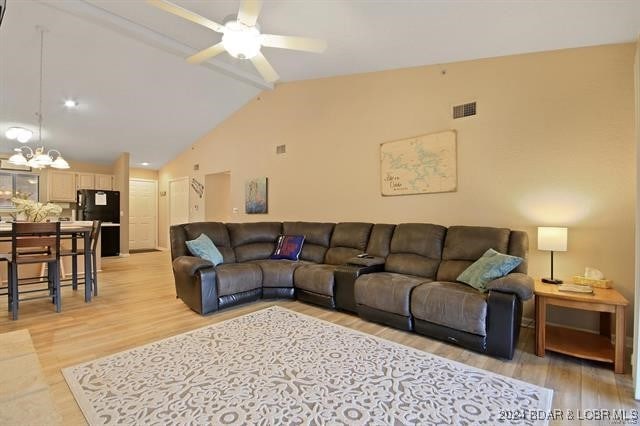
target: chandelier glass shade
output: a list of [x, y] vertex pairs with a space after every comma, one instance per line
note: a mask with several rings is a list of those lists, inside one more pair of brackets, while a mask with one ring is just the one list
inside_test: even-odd
[[8, 161], [12, 164], [23, 166], [28, 166], [35, 169], [40, 169], [48, 166], [53, 168], [62, 169], [66, 169], [70, 168], [68, 163], [57, 150], [53, 149], [46, 152], [45, 151], [44, 147], [39, 147], [34, 151], [28, 146], [24, 146], [19, 148], [15, 148], [16, 153], [11, 156]]
[[[40, 169], [45, 167], [49, 167], [61, 169], [66, 169], [70, 168], [69, 164], [62, 156], [58, 150], [52, 149], [45, 151], [45, 147], [42, 144], [42, 123], [43, 119], [42, 112], [42, 102], [44, 63], [43, 59], [44, 45], [44, 34], [45, 30], [40, 27], [36, 27], [40, 32], [40, 64], [39, 99], [39, 108], [36, 114], [38, 121], [38, 146], [35, 150], [28, 146], [24, 145], [14, 149], [15, 153], [7, 160], [12, 164], [22, 166], [28, 166], [35, 169]], [[30, 130], [17, 127], [11, 127], [5, 134], [8, 139], [12, 140], [17, 139], [20, 143], [25, 143], [29, 141], [33, 134]]]

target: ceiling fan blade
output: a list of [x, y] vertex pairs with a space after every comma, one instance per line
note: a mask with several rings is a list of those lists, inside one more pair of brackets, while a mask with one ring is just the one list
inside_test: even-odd
[[241, 4], [240, 9], [238, 15], [238, 21], [248, 26], [255, 26], [259, 14], [262, 6], [262, 0], [243, 0]]
[[221, 33], [223, 32], [224, 26], [212, 21], [197, 14], [165, 0], [147, 0], [147, 3], [165, 11], [173, 14], [195, 23], [206, 27], [214, 31]]
[[266, 34], [261, 34], [261, 42], [263, 46], [311, 52], [318, 53], [322, 53], [327, 47], [326, 41], [322, 40], [303, 37], [289, 36]]
[[257, 55], [250, 59], [256, 68], [265, 80], [272, 83], [278, 80], [279, 76], [260, 51]]
[[187, 62], [193, 64], [199, 64], [206, 60], [215, 56], [225, 51], [225, 49], [222, 42], [219, 43], [201, 51], [187, 58]]

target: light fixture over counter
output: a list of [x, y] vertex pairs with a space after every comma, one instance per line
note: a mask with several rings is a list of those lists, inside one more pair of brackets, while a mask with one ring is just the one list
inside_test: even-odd
[[49, 166], [53, 168], [62, 169], [69, 169], [70, 167], [67, 161], [61, 156], [60, 152], [54, 149], [44, 152], [44, 147], [40, 147], [36, 148], [35, 152], [28, 146], [24, 146], [19, 148], [15, 148], [16, 153], [10, 157], [8, 161], [13, 164], [23, 166], [28, 166], [32, 168], [39, 169]]
[[[42, 111], [42, 102], [44, 66], [43, 56], [44, 46], [44, 28], [36, 27], [40, 32], [40, 70], [39, 93], [39, 107], [36, 116], [38, 119], [38, 146], [35, 150], [28, 146], [24, 145], [14, 149], [16, 153], [10, 157], [8, 161], [13, 164], [23, 166], [28, 166], [36, 169], [40, 169], [46, 167], [51, 167], [61, 169], [67, 169], [70, 167], [59, 151], [54, 149], [46, 150], [42, 143], [42, 122], [43, 118]], [[7, 130], [6, 135], [8, 139], [16, 139], [22, 143], [27, 143], [33, 133], [26, 129], [14, 127]]]

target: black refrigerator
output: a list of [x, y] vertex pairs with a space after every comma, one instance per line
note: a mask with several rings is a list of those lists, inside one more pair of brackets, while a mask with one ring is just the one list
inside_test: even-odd
[[77, 220], [84, 221], [101, 220], [103, 223], [101, 230], [101, 254], [103, 257], [108, 256], [118, 256], [120, 243], [120, 195], [119, 191], [108, 191], [83, 189], [77, 191], [77, 212], [76, 216]]

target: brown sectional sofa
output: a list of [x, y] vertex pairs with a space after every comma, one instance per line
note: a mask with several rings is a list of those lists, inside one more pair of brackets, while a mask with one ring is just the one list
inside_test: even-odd
[[[177, 296], [196, 312], [207, 314], [226, 307], [263, 298], [293, 298], [331, 308], [354, 312], [366, 319], [445, 340], [490, 355], [511, 359], [518, 336], [522, 313], [522, 302], [532, 296], [532, 279], [526, 275], [528, 240], [527, 233], [501, 228], [454, 226], [448, 228], [438, 225], [417, 223], [399, 224], [285, 222], [231, 223], [200, 222], [171, 226], [171, 249]], [[526, 259], [516, 270], [504, 277], [490, 282], [486, 294], [456, 281], [456, 277], [490, 248]], [[210, 237], [223, 256], [224, 262], [216, 266], [208, 261], [190, 255], [184, 242], [197, 238], [202, 232]], [[306, 236], [299, 261], [269, 259], [281, 234]], [[363, 259], [355, 257], [365, 251], [371, 257]]]

